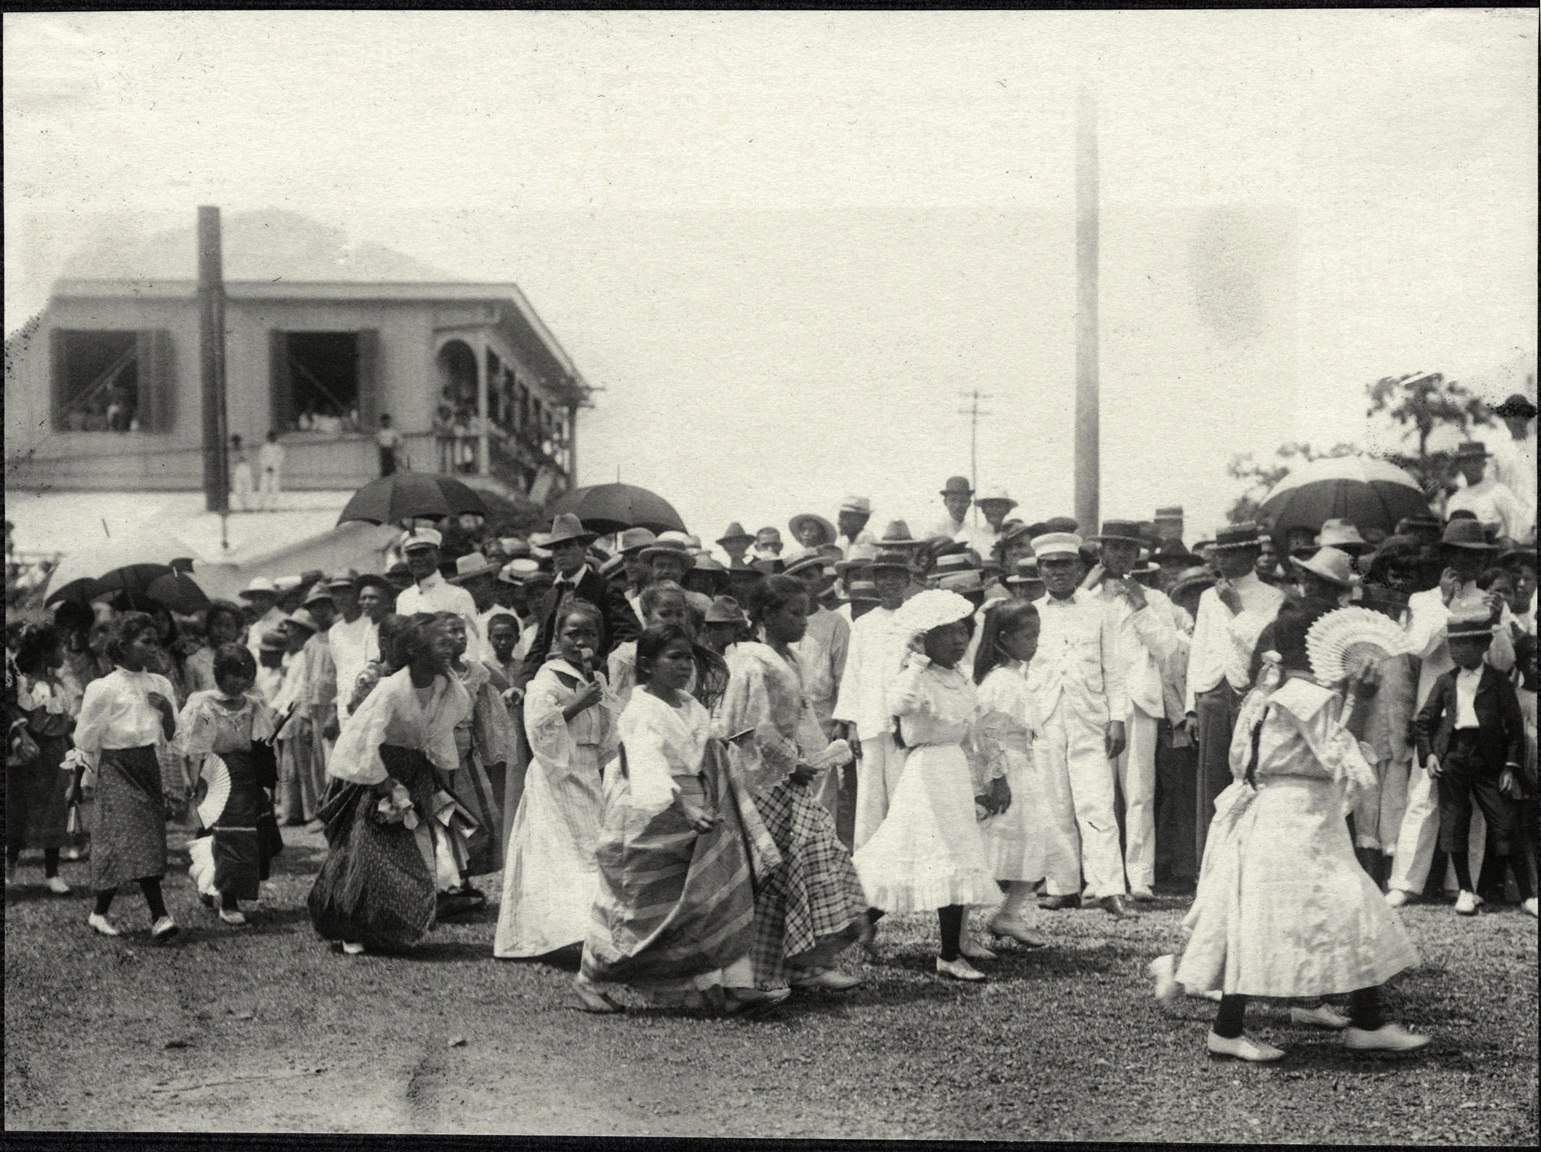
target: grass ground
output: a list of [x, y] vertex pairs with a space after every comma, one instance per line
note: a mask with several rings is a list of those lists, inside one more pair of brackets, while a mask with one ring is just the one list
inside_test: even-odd
[[288, 829], [272, 896], [247, 930], [224, 929], [196, 900], [183, 868], [168, 877], [168, 901], [184, 932], [169, 946], [152, 945], [141, 898], [121, 895], [114, 913], [130, 935], [110, 942], [86, 931], [88, 865], [64, 866], [77, 895], [49, 897], [30, 857], [5, 902], [5, 1128], [20, 1129], [407, 1131], [729, 1136], [1443, 1144], [1537, 1144], [1537, 922], [1511, 908], [1460, 921], [1445, 904], [1404, 910], [1425, 962], [1395, 982], [1387, 1001], [1395, 1017], [1435, 1037], [1417, 1058], [1355, 1058], [1327, 1034], [1290, 1026], [1281, 1005], [1255, 1005], [1250, 1025], [1290, 1054], [1273, 1067], [1211, 1062], [1202, 1049], [1212, 1004], [1186, 999], [1168, 1013], [1150, 998], [1144, 965], [1174, 942], [1185, 900], [1169, 897], [1135, 919], [1117, 923], [1098, 910], [1044, 914], [1050, 949], [1001, 956], [984, 987], [940, 983], [931, 972], [935, 923], [924, 916], [885, 919], [881, 965], [847, 964], [867, 978], [855, 993], [804, 995], [759, 1024], [645, 1009], [620, 1017], [590, 1017], [567, 1007], [571, 967], [493, 961], [490, 953], [495, 914], [441, 927], [409, 955], [343, 958], [313, 937], [303, 902], [324, 850], [319, 834]]

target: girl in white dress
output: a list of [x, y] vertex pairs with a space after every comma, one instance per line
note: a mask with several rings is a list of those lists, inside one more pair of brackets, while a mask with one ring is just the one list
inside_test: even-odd
[[[651, 582], [641, 592], [638, 604], [645, 628], [673, 625], [690, 627], [685, 589], [671, 580]], [[612, 650], [607, 659], [610, 688], [616, 699], [618, 710], [623, 713], [638, 682], [636, 667], [638, 645], [636, 640], [628, 640]], [[694, 669], [685, 690], [690, 693], [694, 686]]]
[[603, 675], [591, 669], [601, 630], [599, 610], [584, 600], [570, 599], [559, 608], [555, 626], [555, 652], [527, 686], [523, 717], [532, 756], [508, 845], [494, 953], [499, 958], [531, 958], [581, 944], [587, 934], [597, 886], [596, 848], [603, 814], [602, 766], [615, 751], [615, 702]]
[[987, 763], [999, 763], [1003, 772], [992, 781], [991, 811], [980, 824], [995, 879], [1005, 888], [1006, 901], [988, 922], [989, 933], [998, 938], [1008, 937], [1029, 948], [1044, 946], [1044, 940], [1032, 930], [1038, 914], [1033, 901], [1035, 882], [1044, 879], [1044, 835], [1039, 823], [1042, 811], [1032, 752], [1035, 718], [1032, 697], [1027, 688], [1027, 670], [1036, 652], [1039, 633], [1039, 612], [1031, 602], [1004, 599], [988, 605], [972, 670], [980, 707], [975, 736], [980, 756]]
[[1363, 704], [1378, 687], [1372, 667], [1350, 681], [1350, 699], [1310, 677], [1305, 641], [1309, 627], [1327, 610], [1308, 604], [1283, 608], [1274, 623], [1273, 667], [1244, 701], [1229, 751], [1234, 782], [1217, 800], [1196, 897], [1183, 926], [1190, 934], [1174, 976], [1184, 988], [1221, 992], [1220, 1006], [1206, 1045], [1211, 1054], [1251, 1061], [1277, 1061], [1284, 1051], [1244, 1034], [1243, 1017], [1249, 996], [1305, 999], [1348, 992], [1351, 1013], [1343, 1041], [1350, 1049], [1410, 1051], [1429, 1041], [1383, 1019], [1380, 986], [1419, 960], [1399, 917], [1355, 858], [1345, 817], [1359, 793], [1373, 786], [1375, 777], [1357, 742], [1369, 714]]
[[[977, 704], [974, 686], [958, 667], [968, 647], [973, 605], [953, 592], [932, 589], [918, 594], [896, 612], [892, 625], [912, 637], [905, 666], [891, 686], [888, 696], [908, 758], [883, 823], [853, 858], [864, 891], [877, 914], [936, 909], [942, 942], [935, 970], [948, 978], [977, 982], [986, 979], [961, 952], [965, 905], [997, 905], [1001, 898], [975, 814], [976, 801], [989, 809], [1003, 791], [976, 781], [976, 756], [972, 736]], [[1005, 771], [998, 762], [987, 771]]]

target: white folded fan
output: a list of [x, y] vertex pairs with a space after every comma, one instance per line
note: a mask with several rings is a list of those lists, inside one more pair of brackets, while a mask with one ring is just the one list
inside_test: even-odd
[[1401, 626], [1383, 614], [1357, 606], [1345, 606], [1324, 614], [1313, 623], [1306, 636], [1306, 649], [1313, 676], [1322, 683], [1335, 683], [1346, 679], [1368, 664], [1410, 651], [1406, 634]]
[[218, 755], [212, 753], [206, 756], [201, 773], [201, 777], [206, 792], [196, 806], [199, 818], [205, 828], [212, 827], [223, 813], [231, 791], [231, 780], [228, 767]]

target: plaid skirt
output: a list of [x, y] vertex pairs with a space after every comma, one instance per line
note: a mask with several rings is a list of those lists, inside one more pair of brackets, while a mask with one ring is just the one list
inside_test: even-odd
[[849, 853], [838, 838], [832, 816], [803, 786], [787, 780], [756, 797], [754, 804], [783, 859], [757, 889], [750, 955], [756, 987], [770, 989], [787, 986], [787, 967], [814, 968], [828, 966], [836, 956], [859, 937], [868, 906]]

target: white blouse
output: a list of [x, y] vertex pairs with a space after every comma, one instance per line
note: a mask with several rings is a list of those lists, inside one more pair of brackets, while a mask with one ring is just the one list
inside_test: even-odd
[[149, 702], [149, 693], [156, 692], [174, 705], [175, 693], [169, 680], [160, 674], [151, 672], [133, 672], [120, 668], [86, 686], [74, 739], [76, 747], [88, 755], [94, 755], [104, 750], [138, 748], [157, 745], [163, 735], [161, 714]]
[[682, 691], [680, 708], [672, 707], [649, 692], [641, 690], [634, 693], [619, 722], [620, 739], [624, 750], [631, 806], [643, 812], [656, 813], [668, 808], [680, 790], [674, 776], [699, 774], [711, 726], [710, 715], [698, 701]]

